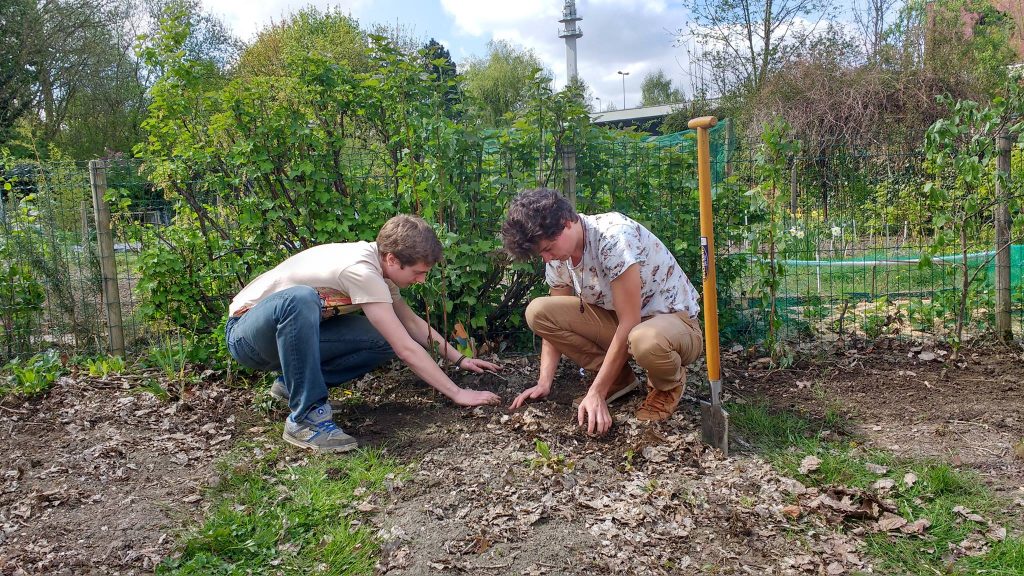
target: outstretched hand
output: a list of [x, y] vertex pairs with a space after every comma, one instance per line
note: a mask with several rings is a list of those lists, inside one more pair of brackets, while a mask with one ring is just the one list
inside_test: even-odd
[[461, 388], [450, 399], [458, 405], [469, 407], [483, 405], [496, 405], [501, 402], [501, 398], [497, 395], [488, 391], [480, 391]]
[[491, 372], [497, 372], [502, 368], [498, 365], [478, 358], [470, 358], [466, 357], [460, 364], [459, 367], [464, 370], [476, 373]]
[[586, 423], [588, 434], [604, 435], [611, 427], [612, 421], [607, 403], [601, 396], [594, 394], [587, 394], [578, 407], [578, 422], [581, 427]]
[[529, 400], [534, 400], [546, 397], [550, 392], [550, 386], [543, 386], [538, 384], [521, 393], [516, 397], [509, 407], [510, 410], [514, 410], [524, 405]]

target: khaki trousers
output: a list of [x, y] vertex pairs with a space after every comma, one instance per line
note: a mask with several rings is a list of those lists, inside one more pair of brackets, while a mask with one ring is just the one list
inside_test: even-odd
[[[562, 354], [587, 370], [596, 373], [601, 367], [617, 326], [617, 315], [613, 311], [587, 304], [581, 314], [579, 298], [574, 296], [547, 296], [537, 298], [530, 302], [525, 313], [528, 325], [534, 333], [550, 343]], [[638, 365], [647, 371], [650, 386], [666, 392], [685, 385], [686, 372], [685, 367], [697, 359], [703, 351], [703, 338], [697, 319], [691, 319], [686, 311], [680, 313], [656, 315], [644, 320], [630, 331], [628, 338], [628, 352]], [[616, 384], [626, 384], [635, 377], [627, 361], [618, 376]]]

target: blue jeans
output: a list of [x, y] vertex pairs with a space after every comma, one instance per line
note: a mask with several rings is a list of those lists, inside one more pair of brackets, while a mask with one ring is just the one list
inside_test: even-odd
[[229, 317], [226, 326], [226, 342], [231, 356], [243, 366], [260, 371], [280, 371], [289, 394], [289, 407], [293, 420], [301, 420], [311, 408], [328, 400], [328, 388], [358, 378], [396, 356], [392, 348], [365, 316], [352, 314], [341, 315], [322, 321], [320, 298], [315, 290], [306, 286], [297, 286], [273, 293], [239, 317]]

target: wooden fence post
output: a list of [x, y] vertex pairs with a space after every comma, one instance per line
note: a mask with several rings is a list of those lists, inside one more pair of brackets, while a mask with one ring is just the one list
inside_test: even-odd
[[1008, 133], [1002, 133], [997, 138], [998, 157], [997, 162], [996, 194], [997, 202], [995, 209], [995, 245], [996, 250], [995, 267], [996, 304], [995, 308], [997, 337], [1004, 342], [1011, 342], [1013, 338], [1011, 320], [1011, 259], [1010, 238], [1011, 218], [1007, 201], [1008, 192], [1004, 180], [1010, 178], [1011, 142]]
[[92, 159], [89, 164], [96, 230], [102, 280], [102, 294], [105, 307], [109, 341], [109, 349], [112, 354], [124, 357], [125, 350], [119, 286], [117, 274], [113, 239], [111, 229], [111, 214], [104, 197], [107, 189], [105, 161]]

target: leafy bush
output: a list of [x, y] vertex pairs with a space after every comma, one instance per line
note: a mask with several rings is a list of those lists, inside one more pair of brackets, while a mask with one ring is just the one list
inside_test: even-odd
[[7, 387], [0, 387], [0, 398], [9, 394], [14, 394], [25, 397], [31, 398], [45, 393], [64, 372], [64, 368], [59, 354], [54, 348], [25, 359], [15, 359], [9, 362], [4, 368], [4, 372], [9, 372]]

